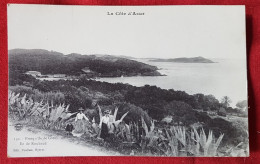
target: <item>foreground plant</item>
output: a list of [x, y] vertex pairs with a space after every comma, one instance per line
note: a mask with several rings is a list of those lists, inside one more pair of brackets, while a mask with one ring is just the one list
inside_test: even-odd
[[9, 114], [14, 115], [18, 115], [18, 119], [20, 120], [24, 120], [28, 118], [33, 123], [39, 124], [40, 123], [43, 128], [48, 129], [52, 128], [53, 129], [59, 129], [63, 128], [64, 121], [69, 118], [76, 113], [69, 113], [68, 111], [69, 105], [61, 104], [57, 106], [53, 106], [53, 103], [51, 106], [46, 102], [45, 104], [43, 101], [39, 102], [34, 102], [31, 98], [26, 96], [26, 94], [22, 97], [20, 97], [20, 93], [16, 94], [14, 92], [10, 91], [9, 92], [9, 109], [11, 113]]
[[[200, 131], [200, 133], [194, 128], [191, 133], [191, 139], [195, 141], [196, 143], [195, 149], [193, 148], [191, 148], [192, 152], [193, 153], [197, 156], [216, 156], [217, 154], [217, 150], [224, 136], [224, 134], [222, 134], [217, 138], [216, 139], [212, 132], [210, 129], [208, 136], [206, 134], [203, 128]], [[198, 151], [201, 149], [199, 148], [202, 148], [202, 152]]]
[[[122, 121], [127, 116], [128, 112], [123, 115], [119, 120], [116, 120], [118, 109], [116, 107], [112, 116], [111, 114], [109, 123], [111, 124], [109, 131], [114, 137], [113, 141], [117, 141], [115, 145], [127, 143], [135, 144], [140, 147], [136, 149], [130, 146], [130, 150], [135, 150], [142, 151], [143, 154], [159, 155], [164, 156], [218, 156], [218, 148], [225, 134], [222, 134], [216, 138], [210, 129], [207, 135], [203, 129], [196, 129], [194, 128], [190, 130], [183, 126], [172, 126], [168, 128], [160, 129], [155, 127], [154, 121], [148, 122], [150, 127], [141, 115], [141, 126], [136, 122], [130, 122], [129, 125]], [[41, 102], [34, 101], [28, 96], [26, 94], [22, 96], [13, 92], [9, 91], [9, 96], [8, 94], [10, 116], [14, 116], [18, 118], [19, 121], [24, 120], [28, 121], [31, 125], [40, 127], [46, 129], [50, 129], [59, 130], [64, 129], [65, 125], [71, 120], [75, 120], [71, 116], [76, 113], [70, 113], [68, 110], [70, 105], [60, 104], [55, 106], [46, 102], [40, 101]], [[90, 136], [98, 138], [99, 129], [94, 119], [92, 123], [93, 132]], [[226, 154], [235, 154], [235, 151], [240, 145], [226, 152]], [[102, 115], [101, 108], [98, 106], [100, 118]], [[237, 153], [241, 154], [241, 150]]]

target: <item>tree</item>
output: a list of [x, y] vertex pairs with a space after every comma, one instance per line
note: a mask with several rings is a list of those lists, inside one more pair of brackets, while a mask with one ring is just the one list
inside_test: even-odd
[[[197, 120], [194, 116], [194, 111], [193, 111], [191, 106], [190, 105], [186, 103], [181, 101], [176, 101], [174, 100], [169, 103], [165, 105], [164, 106], [164, 114], [170, 115], [173, 116], [173, 121], [176, 123], [182, 122], [183, 123], [186, 125], [189, 125], [195, 122], [197, 122]], [[159, 114], [158, 111], [157, 113]]]
[[221, 100], [221, 104], [226, 108], [228, 108], [229, 107], [231, 102], [232, 102], [230, 98], [228, 96], [224, 96]]
[[225, 109], [221, 107], [218, 112], [218, 115], [222, 116], [226, 116], [226, 110]]
[[243, 111], [245, 111], [245, 109], [246, 109], [248, 105], [246, 104], [248, 104], [247, 101], [248, 100], [245, 100], [237, 102], [236, 107]]

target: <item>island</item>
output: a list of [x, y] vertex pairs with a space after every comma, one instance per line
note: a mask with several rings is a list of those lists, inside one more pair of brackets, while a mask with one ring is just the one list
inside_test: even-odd
[[195, 57], [189, 58], [185, 57], [179, 58], [161, 59], [152, 59], [148, 61], [155, 62], [169, 62], [184, 63], [216, 63], [214, 62], [213, 61], [200, 56], [199, 57]]
[[67, 55], [57, 52], [40, 49], [13, 49], [9, 51], [9, 75], [11, 76], [18, 73], [28, 74], [37, 77], [60, 77], [58, 78], [67, 77], [75, 77], [86, 76], [91, 78], [96, 77], [106, 77], [147, 76], [162, 76], [157, 70], [159, 69], [155, 66], [150, 65], [127, 58], [110, 55], [95, 54], [89, 55], [84, 55], [76, 53], [72, 53]]

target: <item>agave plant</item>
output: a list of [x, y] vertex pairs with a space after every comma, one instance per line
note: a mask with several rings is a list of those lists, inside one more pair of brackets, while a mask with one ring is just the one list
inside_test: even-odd
[[43, 101], [39, 102], [35, 102], [29, 97], [26, 94], [22, 97], [20, 97], [20, 93], [16, 94], [14, 92], [10, 91], [8, 96], [9, 104], [9, 108], [19, 113], [18, 114], [20, 119], [24, 119], [29, 117], [31, 121], [38, 123], [38, 124], [41, 123], [43, 127], [47, 129], [51, 127], [52, 125], [56, 129], [62, 128], [60, 127], [63, 126], [63, 121], [67, 119], [76, 113], [69, 113], [68, 111], [69, 105], [61, 104], [58, 106], [51, 106], [46, 102], [45, 104]]
[[114, 123], [114, 124], [116, 128], [118, 127], [119, 123], [121, 123], [125, 117], [126, 117], [129, 112], [127, 112], [121, 116], [122, 117], [118, 120], [116, 120], [117, 113], [118, 111], [118, 107], [116, 107], [115, 110], [114, 114], [110, 116], [112, 116], [112, 121], [110, 122]]
[[241, 142], [234, 147], [232, 147], [225, 151], [225, 156], [230, 156], [235, 157], [244, 156], [248, 155], [249, 149], [249, 147], [247, 146], [243, 148], [243, 146], [245, 146], [244, 142]]
[[149, 129], [146, 123], [143, 118], [144, 117], [141, 117], [142, 127], [144, 131], [144, 135], [143, 133], [142, 136], [141, 143], [140, 144], [143, 151], [145, 150], [143, 149], [149, 148], [151, 152], [151, 150], [154, 150], [159, 151], [158, 144], [158, 142], [159, 136], [155, 130], [154, 120], [151, 121], [151, 125]]
[[51, 121], [56, 122], [59, 118], [64, 119], [70, 118], [69, 117], [73, 114], [69, 114], [65, 112], [68, 111], [69, 106], [68, 104], [66, 108], [65, 104], [61, 104], [56, 108], [52, 109], [49, 115], [50, 116], [49, 119]]
[[9, 94], [9, 109], [11, 109], [13, 111], [18, 113], [19, 115], [19, 119], [21, 119], [25, 118], [29, 115], [30, 111], [30, 110], [34, 104], [33, 100], [32, 99], [28, 99], [27, 101], [27, 97], [26, 93], [23, 97], [19, 97], [20, 95], [19, 93], [15, 95], [15, 93], [10, 91]]
[[185, 127], [179, 126], [176, 127], [172, 126], [171, 130], [173, 131], [174, 135], [181, 144], [185, 147], [186, 145], [186, 131]]
[[141, 139], [140, 136], [140, 132], [138, 124], [134, 122], [132, 122], [134, 123], [130, 122], [129, 127], [131, 139], [132, 143], [133, 142], [139, 143]]
[[8, 94], [8, 99], [9, 105], [14, 105], [18, 98], [19, 98], [20, 94], [21, 93], [15, 94], [15, 92], [9, 91]]
[[66, 125], [65, 126], [65, 121], [71, 117], [72, 115], [76, 113], [77, 112], [71, 113], [68, 112], [69, 105], [66, 106], [65, 104], [60, 104], [57, 106], [53, 106], [46, 108], [48, 109], [44, 111], [44, 116], [46, 117], [46, 121], [49, 122], [53, 129], [63, 129]]
[[177, 156], [179, 155], [178, 146], [178, 142], [177, 137], [176, 139], [170, 130], [170, 134], [166, 129], [166, 133], [168, 141], [168, 145], [166, 145], [167, 149], [165, 153], [167, 156]]
[[151, 138], [149, 137], [153, 136], [154, 132], [153, 134], [155, 128], [154, 121], [154, 120], [151, 121], [151, 125], [149, 129], [148, 128], [148, 127], [143, 118], [144, 117], [141, 117], [142, 125], [143, 128], [145, 132], [145, 136], [148, 138]]
[[[222, 134], [216, 139], [211, 130], [209, 132], [208, 137], [206, 134], [203, 128], [202, 128], [199, 135], [198, 131], [195, 129], [193, 129], [194, 134], [195, 134], [193, 138], [192, 139], [197, 143], [196, 146], [196, 155], [199, 156], [216, 156], [217, 154], [217, 150], [224, 136], [224, 134]], [[200, 154], [198, 149], [201, 147], [202, 149], [202, 154], [201, 152]]]
[[[127, 112], [123, 115], [122, 116], [119, 120], [116, 120], [117, 113], [118, 111], [118, 107], [116, 107], [114, 113], [114, 114], [109, 116], [110, 120], [109, 118], [109, 124], [112, 125], [113, 123], [113, 126], [108, 126], [109, 128], [109, 132], [114, 132], [115, 130], [116, 129], [117, 129], [119, 124], [123, 121], [123, 119], [127, 116], [128, 112]], [[97, 106], [99, 111], [100, 121], [101, 121], [102, 116], [102, 112], [100, 107], [97, 103]]]

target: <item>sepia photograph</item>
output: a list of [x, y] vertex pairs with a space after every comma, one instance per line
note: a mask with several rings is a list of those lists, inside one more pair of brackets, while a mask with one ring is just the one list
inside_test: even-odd
[[64, 156], [149, 156], [172, 157], [249, 157], [248, 110], [246, 50], [245, 7], [241, 5], [231, 6], [99, 6], [43, 5], [9, 4], [7, 8], [8, 12], [8, 130], [8, 157], [41, 157]]

